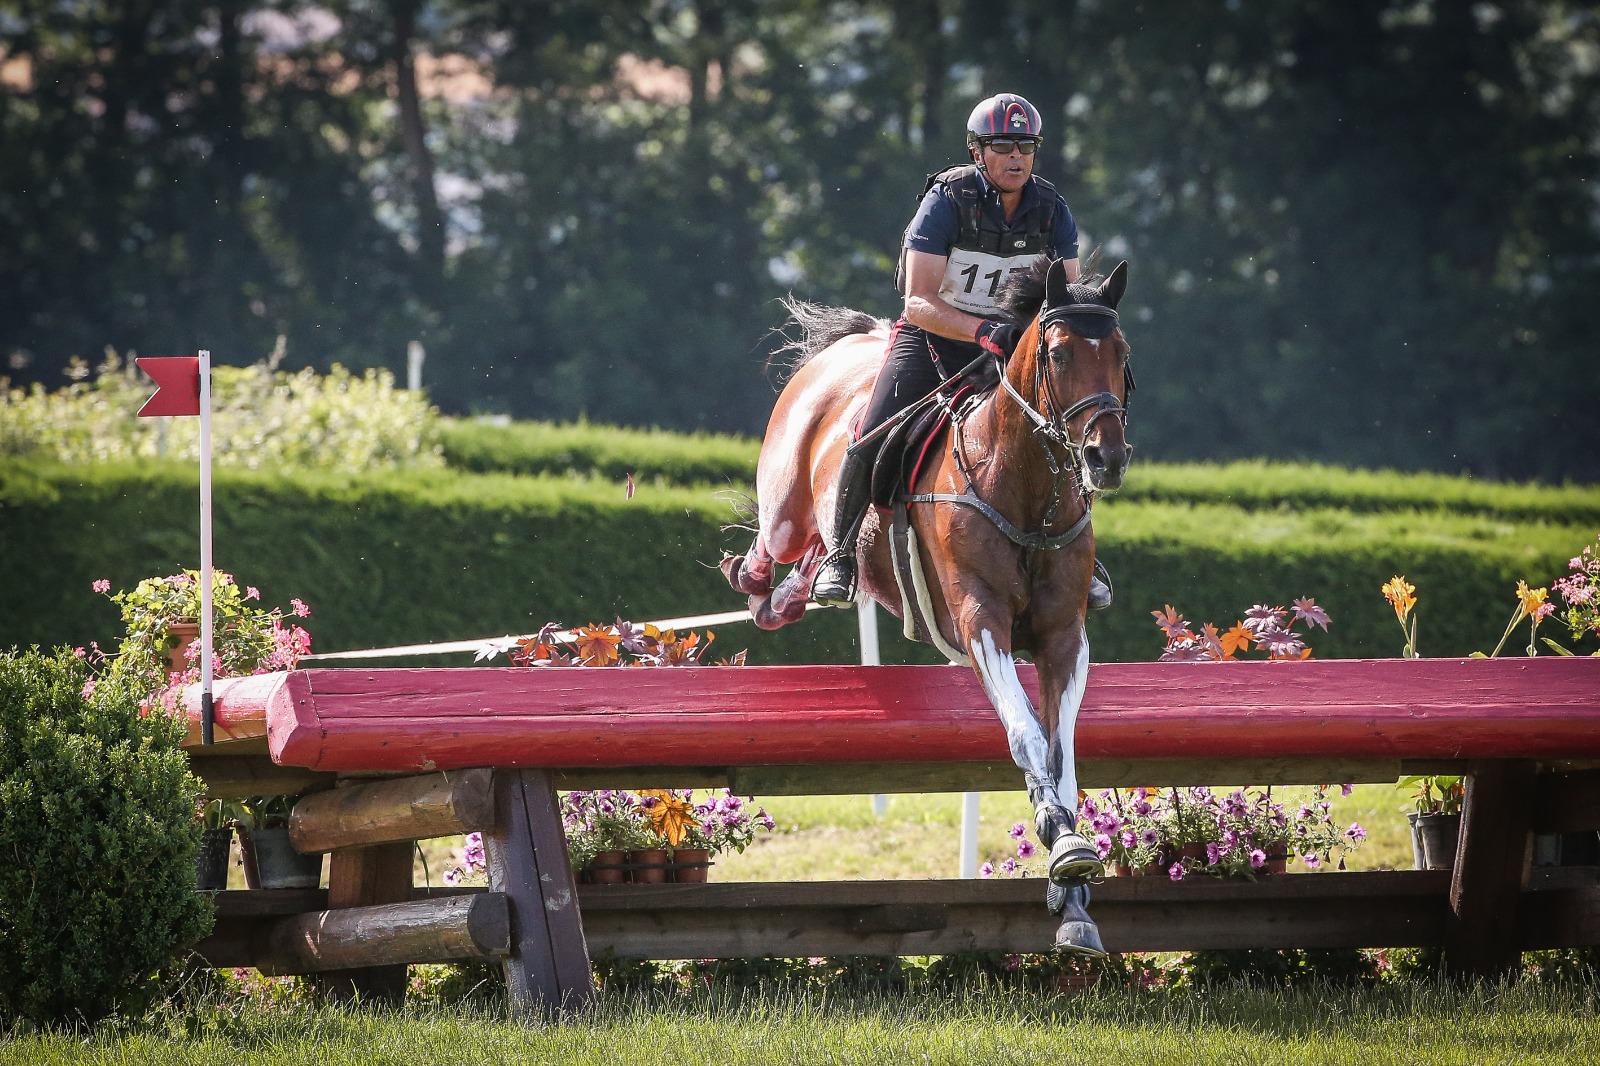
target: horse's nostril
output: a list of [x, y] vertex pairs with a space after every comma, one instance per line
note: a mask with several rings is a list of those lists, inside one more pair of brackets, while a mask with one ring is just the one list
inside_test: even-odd
[[1090, 445], [1083, 448], [1083, 454], [1086, 465], [1093, 469], [1104, 469], [1105, 461], [1102, 451], [1098, 446]]

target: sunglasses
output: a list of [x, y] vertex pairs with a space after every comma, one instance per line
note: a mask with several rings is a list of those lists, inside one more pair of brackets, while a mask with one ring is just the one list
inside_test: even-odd
[[1025, 138], [1021, 139], [1005, 138], [996, 138], [981, 142], [984, 147], [1000, 155], [1010, 155], [1014, 150], [1019, 151], [1024, 155], [1033, 155], [1039, 147], [1041, 142], [1038, 138]]

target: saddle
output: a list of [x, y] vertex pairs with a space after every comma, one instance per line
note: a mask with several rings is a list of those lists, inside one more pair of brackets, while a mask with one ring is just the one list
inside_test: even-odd
[[883, 508], [893, 507], [908, 494], [922, 465], [933, 451], [950, 423], [953, 413], [965, 411], [998, 385], [998, 373], [992, 361], [986, 361], [985, 365], [969, 373], [964, 384], [947, 398], [940, 394], [929, 396], [914, 403], [898, 424], [885, 435], [874, 462], [871, 486], [871, 498], [874, 505]]

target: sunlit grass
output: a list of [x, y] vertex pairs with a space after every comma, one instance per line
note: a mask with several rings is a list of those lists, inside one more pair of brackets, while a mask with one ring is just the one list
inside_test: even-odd
[[1432, 984], [1389, 985], [1367, 991], [1321, 987], [1292, 991], [1133, 992], [1105, 989], [1072, 998], [983, 989], [950, 996], [922, 993], [852, 997], [824, 992], [707, 990], [686, 994], [610, 995], [589, 1010], [554, 1024], [523, 1024], [496, 1010], [461, 1008], [389, 1012], [330, 1007], [245, 1010], [207, 1004], [128, 1026], [106, 1026], [87, 1036], [28, 1035], [0, 1042], [0, 1063], [275, 1063], [404, 1063], [558, 1063], [566, 1065], [633, 1063], [1049, 1063], [1078, 1062], [1395, 1064], [1592, 1063], [1600, 1053], [1600, 1020], [1594, 987], [1522, 985], [1461, 990]]

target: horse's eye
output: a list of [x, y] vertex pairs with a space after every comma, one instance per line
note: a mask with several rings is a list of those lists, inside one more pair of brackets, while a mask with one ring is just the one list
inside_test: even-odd
[[1049, 347], [1048, 355], [1051, 360], [1058, 363], [1065, 362], [1071, 358], [1072, 350], [1070, 343], [1064, 343]]

